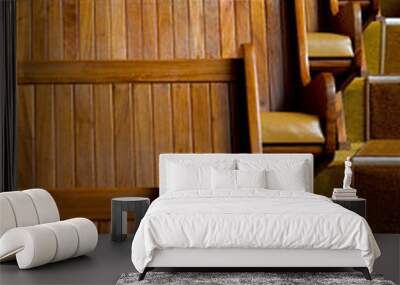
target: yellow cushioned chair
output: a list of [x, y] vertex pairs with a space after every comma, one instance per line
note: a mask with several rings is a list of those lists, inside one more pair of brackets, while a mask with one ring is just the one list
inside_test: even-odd
[[360, 3], [356, 1], [348, 1], [341, 4], [336, 0], [294, 0], [295, 8], [296, 23], [300, 77], [304, 86], [308, 84], [313, 76], [321, 72], [332, 72], [336, 78], [336, 85], [341, 89], [347, 85], [353, 77], [362, 74], [364, 66], [362, 35], [362, 15]]

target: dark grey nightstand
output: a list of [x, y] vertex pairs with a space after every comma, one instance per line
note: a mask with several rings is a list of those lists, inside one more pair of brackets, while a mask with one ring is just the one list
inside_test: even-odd
[[335, 203], [340, 205], [345, 208], [354, 212], [366, 219], [366, 199], [360, 198], [355, 198], [353, 199], [343, 200], [333, 199], [331, 200]]
[[134, 230], [133, 236], [135, 234], [141, 220], [144, 216], [150, 204], [150, 199], [142, 197], [121, 197], [117, 198], [113, 198], [111, 203], [112, 213], [111, 222], [112, 220], [112, 232], [111, 236], [113, 241], [124, 241], [127, 237], [127, 212], [133, 212], [135, 221]]

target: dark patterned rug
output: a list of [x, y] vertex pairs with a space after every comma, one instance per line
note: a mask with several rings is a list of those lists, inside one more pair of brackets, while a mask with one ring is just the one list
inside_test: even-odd
[[149, 284], [156, 284], [160, 285], [167, 284], [177, 285], [190, 284], [237, 285], [248, 284], [287, 285], [307, 284], [342, 285], [374, 284], [378, 285], [396, 285], [392, 281], [384, 280], [382, 276], [378, 275], [372, 275], [373, 281], [366, 280], [361, 273], [357, 272], [148, 272], [144, 280], [138, 282], [138, 273], [134, 273], [122, 274], [116, 285], [129, 285], [138, 284], [142, 285]]

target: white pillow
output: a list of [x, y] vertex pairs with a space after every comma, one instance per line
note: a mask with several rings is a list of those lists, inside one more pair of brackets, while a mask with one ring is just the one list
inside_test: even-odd
[[267, 185], [268, 189], [277, 190], [300, 191], [306, 192], [307, 182], [305, 177], [304, 172], [301, 167], [297, 167], [289, 170], [290, 171], [282, 171], [274, 169], [267, 171], [267, 181], [268, 181]]
[[218, 169], [212, 168], [211, 174], [212, 188], [213, 189], [236, 189], [236, 170], [222, 169]]
[[267, 188], [267, 174], [266, 170], [262, 169], [264, 170], [253, 170], [249, 171], [245, 170], [236, 170], [237, 182], [237, 187], [240, 188]]
[[174, 191], [180, 191], [198, 189], [211, 189], [211, 168], [206, 166], [185, 165], [169, 162], [168, 165], [168, 175], [167, 186], [169, 190]]
[[243, 159], [238, 161], [238, 166], [239, 170], [245, 170], [249, 171], [260, 170], [266, 170], [266, 174], [267, 188], [274, 190], [303, 191], [306, 191], [309, 181], [307, 165], [305, 161], [281, 160], [274, 161], [254, 160], [247, 160]]
[[251, 171], [239, 170], [227, 170], [215, 169], [213, 168], [211, 172], [212, 189], [216, 190], [221, 189], [227, 189], [236, 190], [242, 188], [266, 188], [267, 184], [266, 178], [267, 179], [265, 170], [255, 170]]

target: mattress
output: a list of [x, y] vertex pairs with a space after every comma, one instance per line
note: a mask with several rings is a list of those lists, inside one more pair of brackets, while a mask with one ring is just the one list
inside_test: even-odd
[[321, 249], [344, 250], [359, 250], [367, 267], [372, 271], [374, 260], [381, 254], [368, 224], [364, 218], [332, 202], [326, 197], [306, 192], [257, 189], [249, 189], [237, 191], [226, 191], [213, 192], [192, 190], [167, 193], [155, 200], [142, 220], [132, 243], [132, 261], [136, 269], [140, 272], [152, 261], [155, 251], [174, 248], [181, 249]]

